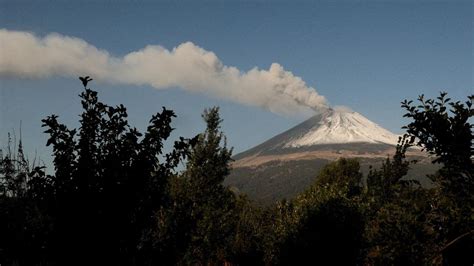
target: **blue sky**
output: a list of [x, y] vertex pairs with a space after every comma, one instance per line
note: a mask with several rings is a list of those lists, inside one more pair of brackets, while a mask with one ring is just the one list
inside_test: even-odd
[[[400, 133], [400, 128], [405, 122], [399, 102], [405, 98], [412, 99], [423, 93], [433, 98], [441, 90], [447, 91], [452, 98], [464, 100], [467, 95], [473, 93], [473, 6], [471, 1], [408, 1], [396, 2], [386, 1], [294, 2], [246, 1], [230, 2], [206, 1], [199, 3], [183, 1], [170, 2], [106, 1], [0, 1], [0, 28], [15, 31], [27, 31], [41, 37], [53, 32], [79, 38], [100, 49], [107, 50], [112, 56], [119, 57], [152, 44], [170, 49], [188, 41], [216, 54], [223, 64], [236, 67], [245, 72], [255, 67], [267, 70], [274, 61], [305, 81], [309, 87], [313, 87], [333, 105], [346, 105], [393, 132]], [[238, 152], [245, 150], [304, 120], [309, 114], [280, 115], [261, 108], [175, 88], [157, 90], [147, 85], [113, 84], [94, 81], [91, 87], [99, 91], [101, 100], [111, 105], [123, 103], [128, 109], [130, 124], [144, 130], [150, 117], [164, 106], [175, 110], [178, 116], [173, 125], [177, 128], [174, 136], [191, 136], [201, 131], [204, 126], [199, 116], [204, 108], [219, 105], [224, 122], [223, 127], [229, 143]], [[35, 149], [44, 161], [49, 162], [50, 149], [44, 147], [47, 136], [43, 134], [40, 120], [50, 114], [58, 114], [62, 122], [77, 128], [80, 105], [77, 95], [82, 91], [78, 78], [54, 76], [46, 78], [24, 78], [12, 76], [0, 76], [0, 145], [5, 146], [7, 132], [18, 131], [21, 119], [23, 140], [31, 154]]]

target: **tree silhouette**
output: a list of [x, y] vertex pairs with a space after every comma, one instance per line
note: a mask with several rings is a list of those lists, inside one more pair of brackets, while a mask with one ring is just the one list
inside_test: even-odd
[[407, 112], [404, 116], [413, 120], [405, 128], [410, 136], [413, 136], [417, 144], [433, 155], [436, 156], [432, 163], [441, 163], [443, 166], [438, 180], [449, 193], [460, 194], [467, 196], [471, 195], [474, 188], [474, 167], [472, 159], [474, 157], [473, 134], [473, 125], [469, 123], [469, 119], [474, 116], [474, 110], [473, 105], [474, 99], [474, 95], [468, 96], [468, 101], [463, 103], [459, 101], [453, 102], [447, 97], [447, 93], [443, 92], [435, 99], [430, 99], [426, 100], [422, 94], [418, 99], [420, 105], [413, 105], [413, 101], [406, 101], [402, 102], [402, 106]]
[[[462, 245], [454, 245], [460, 250], [467, 250], [474, 245], [474, 234], [470, 233], [474, 227], [474, 218], [472, 214], [474, 207], [474, 165], [473, 126], [470, 121], [474, 115], [474, 95], [468, 96], [468, 100], [464, 102], [459, 101], [453, 102], [447, 97], [447, 93], [443, 92], [435, 99], [425, 99], [423, 95], [418, 98], [419, 104], [414, 106], [412, 101], [402, 101], [402, 106], [408, 112], [404, 115], [412, 120], [405, 128], [416, 144], [435, 156], [433, 163], [440, 163], [442, 167], [437, 174], [431, 176], [437, 187], [431, 205], [433, 209], [431, 221], [438, 235], [437, 240], [444, 244], [450, 243], [459, 236], [468, 234]], [[456, 254], [456, 258], [450, 256], [449, 261], [471, 265], [474, 261], [474, 257], [464, 252], [456, 252], [445, 248], [441, 249], [452, 254]]]
[[[473, 95], [466, 103], [451, 102], [444, 92], [435, 100], [419, 98], [420, 105], [414, 106], [410, 100], [402, 103], [411, 122], [406, 126], [407, 134], [400, 139], [394, 156], [386, 160], [379, 169], [372, 169], [364, 180], [358, 160], [342, 158], [325, 166], [311, 187], [293, 199], [282, 200], [269, 207], [258, 206], [244, 195], [224, 186], [223, 182], [231, 170], [231, 150], [220, 127], [222, 121], [217, 107], [205, 110], [202, 116], [207, 126], [204, 132], [191, 139], [179, 137], [167, 154], [163, 147], [173, 131], [171, 124], [176, 113], [165, 108], [152, 116], [144, 133], [129, 125], [124, 105], [109, 106], [99, 101], [97, 92], [87, 88], [92, 78], [80, 77], [85, 89], [80, 95], [82, 107], [79, 129], [70, 129], [59, 121], [58, 116], [52, 115], [42, 120], [53, 153], [54, 175], [47, 175], [43, 167], [28, 163], [21, 140], [11, 146], [10, 136], [6, 152], [0, 151], [0, 265], [206, 265], [230, 264], [241, 265], [287, 265], [309, 263], [320, 264], [415, 265], [448, 263], [472, 265], [474, 259], [469, 253], [473, 246], [473, 196], [472, 135]], [[432, 176], [436, 186], [426, 189], [414, 181], [404, 180], [410, 165], [405, 153], [413, 145], [419, 145], [435, 157], [433, 162], [442, 164], [440, 171]]]
[[179, 260], [174, 263], [194, 264], [213, 264], [222, 263], [228, 259], [230, 252], [229, 247], [232, 241], [234, 224], [236, 220], [235, 205], [235, 199], [233, 193], [221, 184], [230, 171], [231, 149], [227, 148], [225, 139], [220, 129], [221, 121], [217, 107], [205, 110], [202, 116], [207, 126], [205, 132], [197, 136], [186, 163], [186, 168], [183, 173], [176, 177], [171, 189], [173, 201], [167, 213], [162, 216], [162, 223], [173, 235], [167, 237], [161, 234], [160, 238], [170, 238], [173, 243], [175, 256]]
[[126, 108], [121, 105], [114, 107], [108, 106], [100, 102], [95, 91], [86, 88], [80, 96], [83, 109], [81, 116], [79, 130], [69, 129], [57, 121], [57, 116], [53, 115], [43, 120], [43, 125], [50, 136], [47, 143], [53, 147], [55, 172], [54, 181], [54, 200], [50, 210], [55, 218], [54, 251], [60, 262], [69, 264], [73, 261], [84, 263], [105, 263], [132, 264], [145, 262], [153, 251], [146, 239], [149, 228], [153, 225], [155, 212], [162, 206], [167, 199], [165, 188], [173, 170], [186, 156], [190, 147], [190, 140], [182, 138], [175, 143], [174, 148], [169, 154], [163, 154], [163, 145], [170, 135], [173, 129], [170, 124], [175, 115], [173, 111], [165, 109], [153, 116], [144, 135], [128, 125]]

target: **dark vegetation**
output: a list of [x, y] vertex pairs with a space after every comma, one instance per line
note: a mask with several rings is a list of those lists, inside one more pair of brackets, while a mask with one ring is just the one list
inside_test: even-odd
[[[232, 191], [222, 183], [229, 174], [232, 149], [228, 148], [220, 127], [218, 108], [207, 109], [202, 116], [208, 128], [203, 133], [189, 139], [179, 137], [170, 153], [163, 153], [163, 145], [172, 131], [173, 111], [165, 109], [153, 116], [146, 131], [142, 134], [128, 124], [125, 106], [110, 107], [98, 101], [96, 92], [86, 88], [81, 95], [83, 109], [78, 130], [66, 128], [53, 114], [42, 121], [54, 153], [54, 175], [47, 175], [42, 167], [29, 164], [24, 154], [22, 145], [7, 148], [0, 158], [0, 265], [196, 265], [292, 265], [305, 264], [338, 265], [426, 265], [438, 264], [455, 265], [472, 265], [474, 216], [473, 207], [474, 197], [472, 127], [469, 120], [474, 115], [472, 95], [467, 102], [452, 102], [443, 94], [435, 100], [420, 98], [418, 106], [407, 100], [401, 104], [411, 122], [406, 126], [408, 134], [399, 142], [396, 154], [364, 176], [357, 160], [343, 159], [327, 164], [310, 187], [290, 200], [279, 201], [268, 207], [258, 207], [243, 195]], [[416, 181], [404, 179], [412, 163], [405, 158], [405, 150], [412, 145], [419, 145], [435, 156], [434, 162], [441, 165], [436, 174], [430, 176], [435, 185], [430, 188], [421, 187]]]
[[[319, 178], [317, 174], [332, 160], [319, 158], [314, 159], [285, 161], [271, 161], [258, 166], [254, 166], [233, 168], [230, 175], [224, 180], [224, 185], [230, 186], [233, 190], [244, 193], [258, 205], [266, 206], [270, 205], [279, 200], [293, 198], [304, 191]], [[411, 164], [407, 174], [403, 179], [413, 179], [419, 181], [421, 185], [426, 188], [432, 188], [433, 182], [425, 175], [434, 173], [440, 168], [438, 164], [432, 164], [429, 158], [424, 157], [410, 156], [409, 160], [418, 160], [416, 164]], [[364, 175], [363, 182], [370, 171], [375, 168], [381, 168], [385, 160], [382, 158], [357, 158], [360, 168], [360, 172]]]

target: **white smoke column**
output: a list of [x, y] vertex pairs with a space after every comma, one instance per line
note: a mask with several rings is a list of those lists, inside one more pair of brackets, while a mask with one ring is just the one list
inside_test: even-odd
[[24, 78], [46, 78], [52, 76], [76, 77], [80, 75], [89, 75], [100, 81], [124, 84], [139, 85], [148, 85], [158, 89], [163, 89], [177, 87], [190, 91], [202, 93], [244, 104], [261, 107], [280, 114], [292, 114], [300, 112], [309, 107], [316, 111], [322, 111], [328, 108], [327, 100], [317, 93], [315, 89], [308, 87], [302, 79], [285, 70], [280, 64], [273, 63], [268, 70], [254, 68], [245, 72], [231, 66], [225, 66], [213, 52], [207, 51], [189, 42], [183, 43], [171, 50], [167, 50], [161, 46], [150, 45], [140, 50], [129, 53], [122, 57], [111, 56], [108, 52], [97, 48], [80, 39], [56, 34], [50, 34], [42, 38], [27, 32], [0, 29], [0, 76], [10, 76]]

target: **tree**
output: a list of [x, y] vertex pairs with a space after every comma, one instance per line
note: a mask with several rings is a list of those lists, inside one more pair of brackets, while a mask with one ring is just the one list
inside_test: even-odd
[[401, 190], [406, 189], [411, 185], [415, 184], [420, 185], [416, 180], [406, 180], [402, 179], [407, 175], [411, 163], [415, 163], [417, 161], [408, 161], [406, 158], [406, 152], [412, 145], [413, 140], [409, 136], [405, 135], [400, 137], [394, 154], [392, 158], [388, 157], [379, 169], [374, 169], [371, 167], [367, 177], [367, 190], [368, 196], [378, 204], [383, 204], [392, 200]]
[[274, 235], [279, 237], [273, 242], [276, 257], [270, 262], [284, 265], [293, 264], [303, 264], [309, 262], [328, 264], [345, 265], [358, 264], [362, 248], [364, 227], [365, 221], [360, 203], [361, 181], [362, 176], [358, 161], [349, 159], [340, 159], [325, 166], [320, 172], [313, 185], [290, 202], [283, 201], [277, 205], [274, 217]]
[[[9, 133], [5, 155], [0, 148], [0, 236], [0, 263], [5, 264], [14, 264], [27, 265], [42, 261], [47, 261], [47, 256], [44, 250], [50, 247], [49, 237], [51, 234], [51, 217], [42, 211], [48, 203], [49, 197], [51, 193], [51, 178], [44, 173], [44, 166], [38, 166], [35, 161], [31, 164], [24, 153], [21, 136], [17, 146], [13, 146], [11, 140]], [[23, 256], [23, 254], [28, 254], [28, 256]]]
[[402, 106], [408, 112], [403, 116], [413, 119], [405, 128], [416, 144], [435, 156], [433, 163], [441, 163], [443, 166], [437, 180], [448, 193], [462, 197], [470, 197], [474, 189], [474, 167], [473, 163], [474, 153], [472, 124], [468, 120], [473, 117], [474, 113], [473, 103], [474, 99], [474, 95], [468, 96], [468, 101], [461, 103], [460, 101], [452, 102], [450, 98], [447, 98], [447, 93], [443, 92], [435, 99], [430, 99], [426, 100], [422, 94], [418, 99], [420, 105], [413, 105], [412, 101], [403, 101]]
[[[155, 252], [149, 233], [155, 222], [155, 215], [170, 198], [166, 194], [167, 184], [175, 168], [188, 155], [191, 145], [191, 140], [182, 138], [175, 142], [174, 149], [168, 154], [163, 154], [163, 143], [172, 133], [171, 121], [175, 115], [173, 111], [165, 109], [153, 116], [144, 135], [128, 125], [126, 108], [121, 105], [113, 107], [100, 102], [95, 91], [86, 88], [80, 95], [83, 109], [79, 130], [68, 129], [66, 125], [60, 124], [56, 115], [52, 115], [43, 120], [43, 124], [49, 137], [47, 145], [53, 147], [55, 174], [51, 178], [52, 189], [49, 195], [49, 203], [42, 212], [51, 216], [54, 235], [50, 236], [51, 247], [44, 252], [51, 254], [50, 262], [70, 264], [75, 263], [97, 263], [140, 264], [152, 263], [155, 259], [165, 255]], [[37, 178], [33, 178], [32, 183], [38, 183]]]
[[192, 203], [191, 214], [195, 223], [195, 227], [192, 233], [191, 238], [190, 249], [186, 252], [185, 257], [191, 261], [195, 260], [203, 262], [223, 262], [227, 257], [229, 252], [228, 245], [231, 241], [234, 218], [234, 194], [221, 184], [230, 171], [230, 165], [232, 150], [227, 148], [226, 140], [220, 129], [221, 120], [219, 114], [219, 109], [215, 107], [204, 111], [203, 118], [207, 126], [205, 132], [199, 136], [196, 144], [193, 148], [186, 165], [186, 170], [183, 175], [189, 182], [189, 196]]
[[[437, 174], [431, 176], [437, 185], [431, 205], [433, 209], [430, 221], [438, 234], [437, 241], [444, 244], [450, 243], [461, 236], [472, 231], [474, 224], [474, 218], [472, 214], [474, 210], [474, 169], [473, 160], [474, 156], [473, 135], [473, 126], [470, 122], [474, 114], [473, 102], [474, 95], [468, 96], [468, 100], [464, 102], [459, 101], [453, 102], [447, 97], [447, 93], [443, 92], [435, 99], [425, 99], [423, 95], [418, 98], [419, 104], [415, 106], [412, 101], [403, 101], [402, 106], [407, 112], [404, 116], [413, 120], [405, 127], [415, 143], [435, 157], [432, 163], [440, 163], [442, 167]], [[462, 259], [465, 263], [472, 264], [473, 258], [464, 253]], [[463, 244], [473, 246], [474, 238], [471, 233], [470, 240]]]
[[349, 159], [341, 158], [336, 161], [325, 165], [318, 175], [316, 182], [317, 185], [324, 185], [322, 184], [345, 186], [349, 189], [349, 195], [356, 195], [361, 192], [362, 184], [362, 179], [363, 175], [360, 171], [360, 166], [359, 162], [355, 159]]
[[268, 212], [258, 206], [255, 206], [254, 202], [248, 199], [246, 195], [242, 194], [237, 196], [235, 210], [237, 215], [234, 226], [233, 241], [230, 250], [231, 252], [230, 261], [238, 265], [265, 265], [265, 252], [267, 249], [269, 243], [268, 238], [272, 233], [269, 229], [269, 222]]
[[28, 185], [29, 175], [32, 169], [36, 169], [35, 162], [31, 166], [24, 153], [21, 135], [17, 147], [12, 147], [12, 142], [10, 133], [8, 133], [8, 138], [5, 156], [2, 149], [0, 149], [0, 195], [11, 197], [23, 197]]
[[430, 265], [440, 263], [436, 259], [436, 252], [439, 247], [439, 243], [434, 240], [436, 235], [430, 223], [430, 219], [429, 214], [431, 210], [429, 199], [432, 195], [431, 191], [421, 188], [415, 188], [408, 187], [397, 192], [397, 196], [381, 204], [369, 204], [365, 213], [367, 220], [365, 236], [366, 240], [366, 256], [364, 260], [365, 264], [372, 265]]
[[230, 258], [230, 247], [233, 240], [234, 228], [237, 216], [235, 209], [235, 198], [233, 193], [221, 184], [229, 173], [232, 150], [227, 148], [225, 138], [220, 129], [221, 121], [217, 107], [205, 110], [202, 116], [207, 126], [205, 132], [195, 137], [193, 147], [189, 155], [184, 172], [174, 177], [170, 187], [171, 202], [169, 209], [163, 210], [158, 223], [160, 227], [156, 231], [160, 239], [166, 239], [172, 243], [174, 256], [178, 261], [173, 263], [196, 264], [210, 264], [222, 263]]

